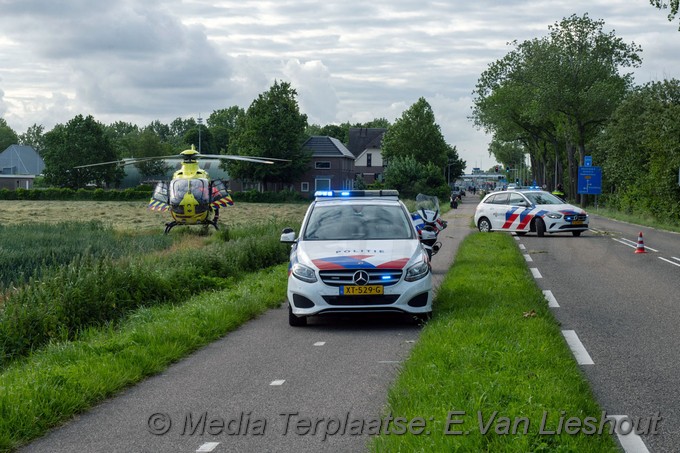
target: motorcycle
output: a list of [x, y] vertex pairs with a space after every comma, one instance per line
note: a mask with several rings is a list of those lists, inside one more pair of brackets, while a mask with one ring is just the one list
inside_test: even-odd
[[440, 217], [439, 201], [437, 197], [423, 194], [416, 195], [416, 211], [411, 213], [411, 219], [418, 233], [420, 240], [427, 252], [430, 258], [436, 254], [441, 249], [442, 243], [438, 241], [438, 234], [447, 227], [447, 222]]

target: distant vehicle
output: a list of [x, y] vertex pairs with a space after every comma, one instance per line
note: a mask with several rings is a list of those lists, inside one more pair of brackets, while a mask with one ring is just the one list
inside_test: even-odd
[[571, 232], [573, 236], [580, 236], [582, 232], [587, 230], [589, 225], [589, 218], [586, 212], [582, 209], [566, 203], [557, 197], [545, 191], [531, 190], [509, 190], [488, 194], [478, 205], [473, 219], [480, 232], [501, 231], [515, 232], [519, 235], [523, 235], [529, 232], [534, 232], [540, 237], [547, 233]]
[[432, 311], [432, 277], [429, 257], [421, 241], [436, 238], [436, 234], [424, 231], [419, 235], [404, 204], [400, 201], [396, 190], [362, 190], [356, 191], [318, 191], [306, 214], [298, 238], [292, 229], [286, 227], [281, 236], [281, 242], [292, 244], [288, 274], [287, 298], [289, 307], [289, 325], [294, 326], [305, 326], [309, 316], [331, 313], [374, 312], [394, 312], [411, 314], [420, 319], [428, 319]]
[[465, 196], [466, 194], [465, 190], [460, 186], [454, 186], [452, 189], [452, 194], [454, 197], [457, 196]]

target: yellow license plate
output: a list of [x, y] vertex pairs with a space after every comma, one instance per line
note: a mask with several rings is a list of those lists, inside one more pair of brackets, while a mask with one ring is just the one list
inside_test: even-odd
[[578, 225], [583, 224], [583, 221], [579, 220], [576, 220], [572, 221], [573, 226], [574, 225]]
[[379, 285], [367, 285], [363, 286], [344, 286], [340, 287], [340, 295], [380, 295], [384, 294], [383, 286]]

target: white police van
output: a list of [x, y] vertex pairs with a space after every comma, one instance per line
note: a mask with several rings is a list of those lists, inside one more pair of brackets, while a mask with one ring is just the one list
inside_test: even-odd
[[396, 190], [365, 190], [361, 191], [331, 191], [317, 192], [304, 218], [299, 236], [291, 229], [285, 229], [281, 236], [281, 242], [292, 244], [288, 274], [287, 298], [289, 306], [289, 325], [294, 326], [305, 326], [308, 316], [333, 313], [368, 312], [393, 312], [413, 314], [420, 319], [428, 319], [432, 310], [432, 282], [430, 262], [404, 204], [400, 201]]

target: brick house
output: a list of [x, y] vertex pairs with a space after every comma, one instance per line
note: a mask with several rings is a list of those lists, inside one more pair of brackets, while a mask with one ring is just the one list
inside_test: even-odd
[[312, 136], [303, 144], [303, 148], [310, 150], [312, 154], [309, 170], [295, 183], [295, 190], [311, 196], [316, 190], [345, 190], [353, 188], [354, 176], [354, 155], [337, 139], [327, 136]]
[[361, 178], [367, 184], [382, 180], [385, 164], [382, 158], [381, 146], [384, 133], [388, 130], [385, 128], [350, 128], [349, 133], [349, 151], [355, 156], [354, 169], [356, 176]]

